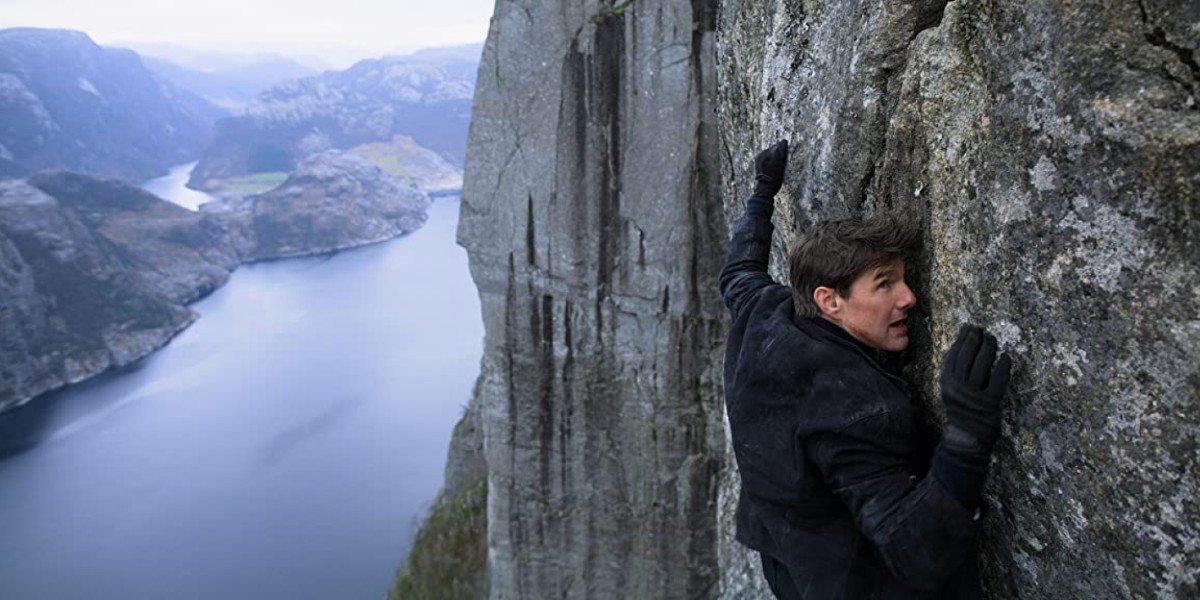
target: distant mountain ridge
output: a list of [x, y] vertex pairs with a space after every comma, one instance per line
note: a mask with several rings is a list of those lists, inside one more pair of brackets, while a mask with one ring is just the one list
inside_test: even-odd
[[329, 71], [320, 75], [281, 83], [260, 94], [248, 107], [245, 115], [223, 119], [217, 123], [214, 140], [193, 172], [189, 187], [212, 190], [219, 180], [263, 172], [291, 172], [304, 158], [331, 149], [351, 149], [360, 145], [390, 140], [397, 135], [407, 136], [421, 146], [432, 150], [457, 169], [464, 165], [466, 137], [481, 44], [458, 47], [429, 49], [409, 55], [361, 61], [345, 71]]
[[209, 102], [154, 75], [134, 51], [98, 46], [83, 32], [29, 28], [0, 29], [0, 176], [18, 176], [44, 169], [63, 169], [139, 181], [165, 173], [170, 166], [194, 160], [208, 143], [213, 122], [227, 113]]
[[332, 67], [325, 61], [311, 55], [273, 52], [251, 52], [231, 50], [220, 50], [183, 44], [160, 42], [147, 42], [129, 41], [114, 43], [113, 45], [132, 49], [144, 57], [153, 57], [193, 71], [209, 72], [234, 71], [258, 64], [285, 61], [298, 64], [314, 73], [328, 70]]
[[286, 80], [316, 75], [318, 71], [293, 60], [279, 56], [265, 55], [241, 64], [219, 69], [203, 70], [188, 67], [166, 59], [145, 55], [143, 59], [144, 64], [153, 72], [181, 88], [197, 94], [212, 103], [235, 114], [244, 110], [254, 97], [274, 85]]

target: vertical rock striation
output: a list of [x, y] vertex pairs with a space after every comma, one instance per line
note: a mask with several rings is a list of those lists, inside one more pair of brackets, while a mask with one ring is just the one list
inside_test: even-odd
[[1146, 0], [1127, 3], [969, 0], [900, 2], [723, 1], [718, 25], [719, 117], [728, 215], [738, 211], [735, 191], [746, 186], [748, 156], [780, 136], [793, 139], [788, 181], [779, 200], [775, 269], [781, 280], [785, 246], [813, 220], [885, 209], [899, 210], [921, 220], [925, 237], [915, 281], [921, 305], [908, 372], [933, 420], [937, 416], [936, 366], [961, 321], [985, 325], [1017, 359], [1001, 441], [988, 489], [991, 512], [982, 551], [986, 586], [993, 597], [1184, 598], [1200, 594], [1200, 511], [1197, 506], [1197, 437], [1200, 432], [1200, 222], [1196, 213], [1200, 157], [1199, 9], [1196, 4]]
[[1198, 594], [1197, 436], [1200, 431], [1200, 224], [1196, 213], [1200, 158], [1198, 7], [1161, 0], [1003, 3], [987, 0], [889, 2], [777, 0], [674, 3], [498, 1], [481, 64], [468, 149], [460, 235], [482, 297], [487, 340], [478, 391], [453, 445], [449, 483], [470, 481], [481, 455], [487, 471], [490, 592], [493, 597], [754, 597], [767, 595], [752, 556], [732, 540], [737, 479], [724, 438], [718, 365], [725, 327], [715, 285], [728, 218], [740, 212], [752, 155], [782, 136], [793, 140], [787, 185], [777, 202], [774, 274], [785, 281], [784, 250], [814, 220], [891, 209], [921, 221], [925, 244], [910, 277], [921, 299], [905, 370], [928, 422], [940, 420], [936, 365], [962, 321], [986, 325], [1018, 359], [988, 491], [990, 512], [980, 561], [991, 597], [1183, 598]]
[[489, 584], [492, 597], [703, 597], [717, 586], [717, 544], [713, 519], [722, 448], [719, 359], [724, 331], [716, 280], [726, 229], [716, 191], [718, 168], [712, 116], [714, 12], [709, 2], [499, 1], [479, 71], [468, 149], [459, 234], [482, 298], [486, 337], [481, 377], [473, 407], [488, 471]]

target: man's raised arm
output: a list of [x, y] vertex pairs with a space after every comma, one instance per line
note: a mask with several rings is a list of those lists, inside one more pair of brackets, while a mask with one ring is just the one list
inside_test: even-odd
[[755, 191], [747, 201], [745, 213], [735, 224], [725, 264], [720, 277], [720, 289], [725, 302], [735, 319], [757, 292], [769, 285], [775, 283], [768, 273], [770, 246], [773, 229], [772, 220], [774, 197], [782, 186], [788, 154], [788, 140], [783, 140], [756, 155], [755, 162]]

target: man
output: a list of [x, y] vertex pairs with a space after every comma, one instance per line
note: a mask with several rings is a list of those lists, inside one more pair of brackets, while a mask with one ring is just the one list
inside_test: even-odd
[[732, 318], [725, 365], [726, 406], [742, 485], [737, 515], [737, 539], [760, 553], [767, 581], [778, 598], [967, 598], [981, 596], [973, 555], [981, 508], [981, 492], [992, 447], [1000, 432], [1000, 407], [1011, 365], [1006, 354], [996, 360], [996, 339], [977, 327], [965, 326], [945, 357], [940, 383], [948, 423], [931, 460], [922, 455], [914, 410], [904, 381], [881, 366], [875, 352], [900, 351], [908, 345], [908, 317], [917, 300], [904, 281], [905, 259], [916, 243], [913, 228], [887, 215], [818, 223], [790, 250], [790, 287], [776, 284], [767, 273], [772, 227], [773, 198], [782, 185], [787, 158], [786, 139], [755, 157], [756, 185], [743, 216], [737, 221], [720, 285]]

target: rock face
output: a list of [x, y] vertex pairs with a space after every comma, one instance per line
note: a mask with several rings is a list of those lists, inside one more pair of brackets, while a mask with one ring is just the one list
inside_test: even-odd
[[168, 167], [192, 160], [199, 155], [210, 137], [213, 122], [225, 113], [217, 107], [150, 74], [134, 51], [99, 47], [82, 32], [20, 28], [0, 31], [0, 176], [19, 176], [42, 169], [65, 169], [138, 181], [167, 173]]
[[481, 64], [467, 160], [460, 231], [482, 299], [487, 336], [479, 390], [452, 450], [454, 482], [480, 453], [488, 473], [489, 581], [491, 597], [768, 597], [752, 555], [732, 541], [735, 474], [723, 437], [719, 365], [725, 325], [715, 283], [728, 220], [741, 212], [754, 154], [782, 136], [793, 140], [787, 182], [777, 204], [773, 273], [783, 281], [785, 247], [814, 220], [891, 208], [921, 221], [925, 243], [910, 277], [920, 300], [905, 372], [929, 421], [940, 421], [936, 367], [961, 321], [987, 326], [1017, 359], [1001, 441], [987, 490], [990, 510], [980, 563], [991, 597], [1185, 598], [1198, 594], [1197, 436], [1200, 431], [1200, 225], [1196, 214], [1200, 148], [1199, 10], [1192, 4], [1149, 0], [1127, 3], [1033, 1], [1017, 5], [982, 0], [823, 3], [797, 0], [671, 3], [499, 1]]
[[417, 229], [425, 223], [429, 197], [413, 185], [406, 185], [385, 173], [365, 159], [335, 151], [329, 151], [309, 158], [283, 183], [271, 191], [252, 197], [204, 204], [203, 211], [220, 216], [244, 262], [322, 253], [385, 240]]
[[346, 70], [281, 83], [260, 94], [246, 110], [246, 114], [218, 121], [214, 140], [194, 170], [188, 186], [198, 189], [212, 189], [218, 180], [261, 172], [290, 172], [307, 157], [329, 149], [348, 149], [364, 143], [388, 141], [396, 134], [406, 135], [459, 168], [463, 161], [479, 48], [478, 44], [458, 49], [363, 61]]
[[32, 179], [0, 181], [0, 312], [0, 410], [16, 406], [39, 394], [137, 360], [161, 346], [196, 317], [184, 304], [223, 284], [238, 260], [216, 220], [167, 203], [128, 184], [67, 173], [42, 173]]
[[470, 135], [459, 234], [481, 295], [486, 335], [481, 377], [472, 410], [477, 411], [488, 473], [489, 583], [492, 597], [700, 598], [711, 593], [718, 580], [715, 504], [722, 446], [719, 358], [724, 330], [716, 280], [726, 231], [716, 190], [718, 167], [711, 106], [714, 95], [713, 13], [706, 2], [620, 4], [582, 0], [517, 2], [498, 1], [482, 59]]
[[1200, 419], [1200, 221], [1196, 212], [1200, 162], [1200, 68], [1197, 63], [1199, 8], [1196, 4], [1146, 0], [1131, 3], [1034, 1], [1016, 4], [967, 0], [904, 3], [723, 2], [719, 24], [720, 101], [727, 215], [740, 211], [737, 191], [749, 186], [748, 158], [776, 138], [789, 137], [793, 149], [777, 221], [775, 275], [784, 281], [783, 249], [812, 220], [884, 209], [898, 210], [922, 221], [925, 240], [914, 278], [921, 309], [907, 375], [937, 419], [936, 367], [962, 321], [986, 325], [1017, 359], [1001, 441], [987, 490], [991, 509], [980, 562], [992, 597], [1196, 597], [1200, 564], [1200, 511], [1196, 505]]

